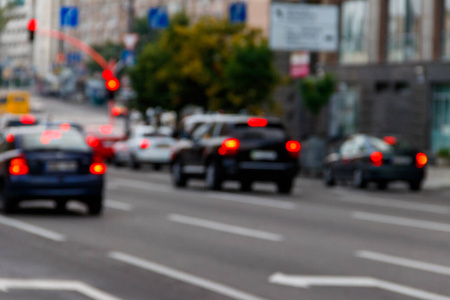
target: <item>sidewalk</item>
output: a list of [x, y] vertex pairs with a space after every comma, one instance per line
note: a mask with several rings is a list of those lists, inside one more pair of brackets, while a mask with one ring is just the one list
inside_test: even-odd
[[424, 188], [427, 189], [433, 189], [450, 188], [450, 167], [441, 167], [429, 166], [427, 170], [427, 176], [424, 184]]

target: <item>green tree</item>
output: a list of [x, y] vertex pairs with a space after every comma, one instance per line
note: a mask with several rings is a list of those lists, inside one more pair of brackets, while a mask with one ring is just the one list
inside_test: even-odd
[[[272, 61], [272, 54], [260, 31], [247, 29], [242, 25], [233, 25], [226, 21], [213, 18], [203, 18], [191, 26], [186, 16], [181, 14], [171, 20], [171, 26], [160, 34], [156, 42], [145, 47], [138, 59], [138, 64], [132, 72], [132, 79], [133, 85], [138, 95], [135, 105], [140, 108], [157, 103], [162, 99], [168, 102], [161, 106], [178, 110], [189, 104], [197, 105], [207, 109], [221, 109], [231, 112], [236, 112], [244, 108], [259, 107], [270, 99], [270, 95], [277, 81], [277, 77]], [[157, 90], [166, 91], [164, 95], [153, 93]], [[159, 63], [149, 62], [156, 59]]]

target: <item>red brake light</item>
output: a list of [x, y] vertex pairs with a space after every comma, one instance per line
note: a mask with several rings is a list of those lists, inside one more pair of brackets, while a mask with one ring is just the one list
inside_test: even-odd
[[105, 164], [101, 163], [94, 163], [90, 166], [90, 170], [91, 174], [98, 175], [100, 175], [105, 174], [106, 170], [107, 169]]
[[90, 136], [88, 137], [87, 137], [86, 141], [89, 146], [93, 148], [97, 147], [98, 145], [99, 147], [99, 141], [96, 137]]
[[27, 175], [29, 172], [29, 168], [27, 164], [26, 159], [22, 157], [18, 157], [20, 158], [15, 158], [11, 160], [10, 165], [9, 171], [11, 175], [18, 176], [23, 175]]
[[263, 127], [267, 126], [268, 122], [267, 119], [263, 118], [252, 118], [248, 119], [248, 122], [247, 122], [250, 127]]
[[428, 163], [428, 159], [426, 155], [423, 153], [418, 153], [416, 156], [416, 164], [418, 168], [422, 168]]
[[377, 166], [377, 167], [382, 165], [383, 155], [381, 152], [375, 151], [377, 152], [373, 152], [370, 156], [370, 158], [374, 165]]
[[150, 146], [150, 141], [147, 139], [142, 139], [140, 143], [140, 148], [145, 149], [149, 148]]
[[116, 106], [112, 108], [111, 111], [112, 115], [117, 117], [121, 115], [122, 113], [122, 109], [119, 107]]
[[35, 123], [36, 120], [34, 116], [30, 115], [22, 115], [20, 118], [20, 122], [23, 124], [27, 125], [31, 125]]
[[63, 123], [63, 125], [62, 123], [60, 127], [61, 129], [61, 130], [65, 132], [70, 131], [71, 127], [72, 126], [68, 123]]
[[286, 144], [286, 148], [291, 157], [298, 158], [300, 150], [301, 150], [301, 144], [297, 141], [288, 141]]
[[8, 134], [6, 137], [6, 141], [9, 143], [13, 143], [15, 139], [15, 136], [12, 134]]
[[237, 150], [239, 149], [240, 143], [238, 139], [233, 138], [229, 138], [229, 139], [224, 140], [221, 147], [219, 148], [218, 153], [221, 155], [232, 155], [236, 154]]
[[383, 141], [388, 144], [393, 146], [393, 145], [397, 144], [397, 138], [392, 136], [387, 136], [383, 138]]

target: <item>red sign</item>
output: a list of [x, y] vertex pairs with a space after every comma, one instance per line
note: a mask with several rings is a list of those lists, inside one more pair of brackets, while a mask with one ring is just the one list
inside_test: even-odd
[[290, 61], [290, 76], [293, 78], [300, 78], [307, 77], [310, 73], [310, 57], [309, 52], [305, 52], [304, 51], [300, 52], [295, 52], [291, 54]]

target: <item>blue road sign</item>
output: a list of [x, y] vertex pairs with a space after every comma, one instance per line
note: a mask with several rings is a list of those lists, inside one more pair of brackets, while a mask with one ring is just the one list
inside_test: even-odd
[[158, 7], [150, 8], [148, 15], [148, 24], [150, 28], [155, 29], [163, 29], [168, 27], [169, 25], [169, 18], [166, 7], [160, 6], [162, 7]]
[[69, 52], [68, 54], [67, 52], [66, 59], [68, 64], [76, 64], [81, 62], [82, 60], [82, 56], [80, 52]]
[[60, 23], [61, 27], [77, 27], [78, 25], [78, 8], [75, 6], [63, 6], [65, 7], [61, 7], [60, 14]]
[[135, 52], [130, 50], [124, 50], [121, 55], [121, 59], [126, 66], [130, 66], [130, 67], [135, 65], [136, 61], [136, 59]]
[[229, 10], [229, 21], [232, 23], [244, 23], [246, 20], [247, 16], [247, 12], [246, 3], [242, 2], [231, 3]]

